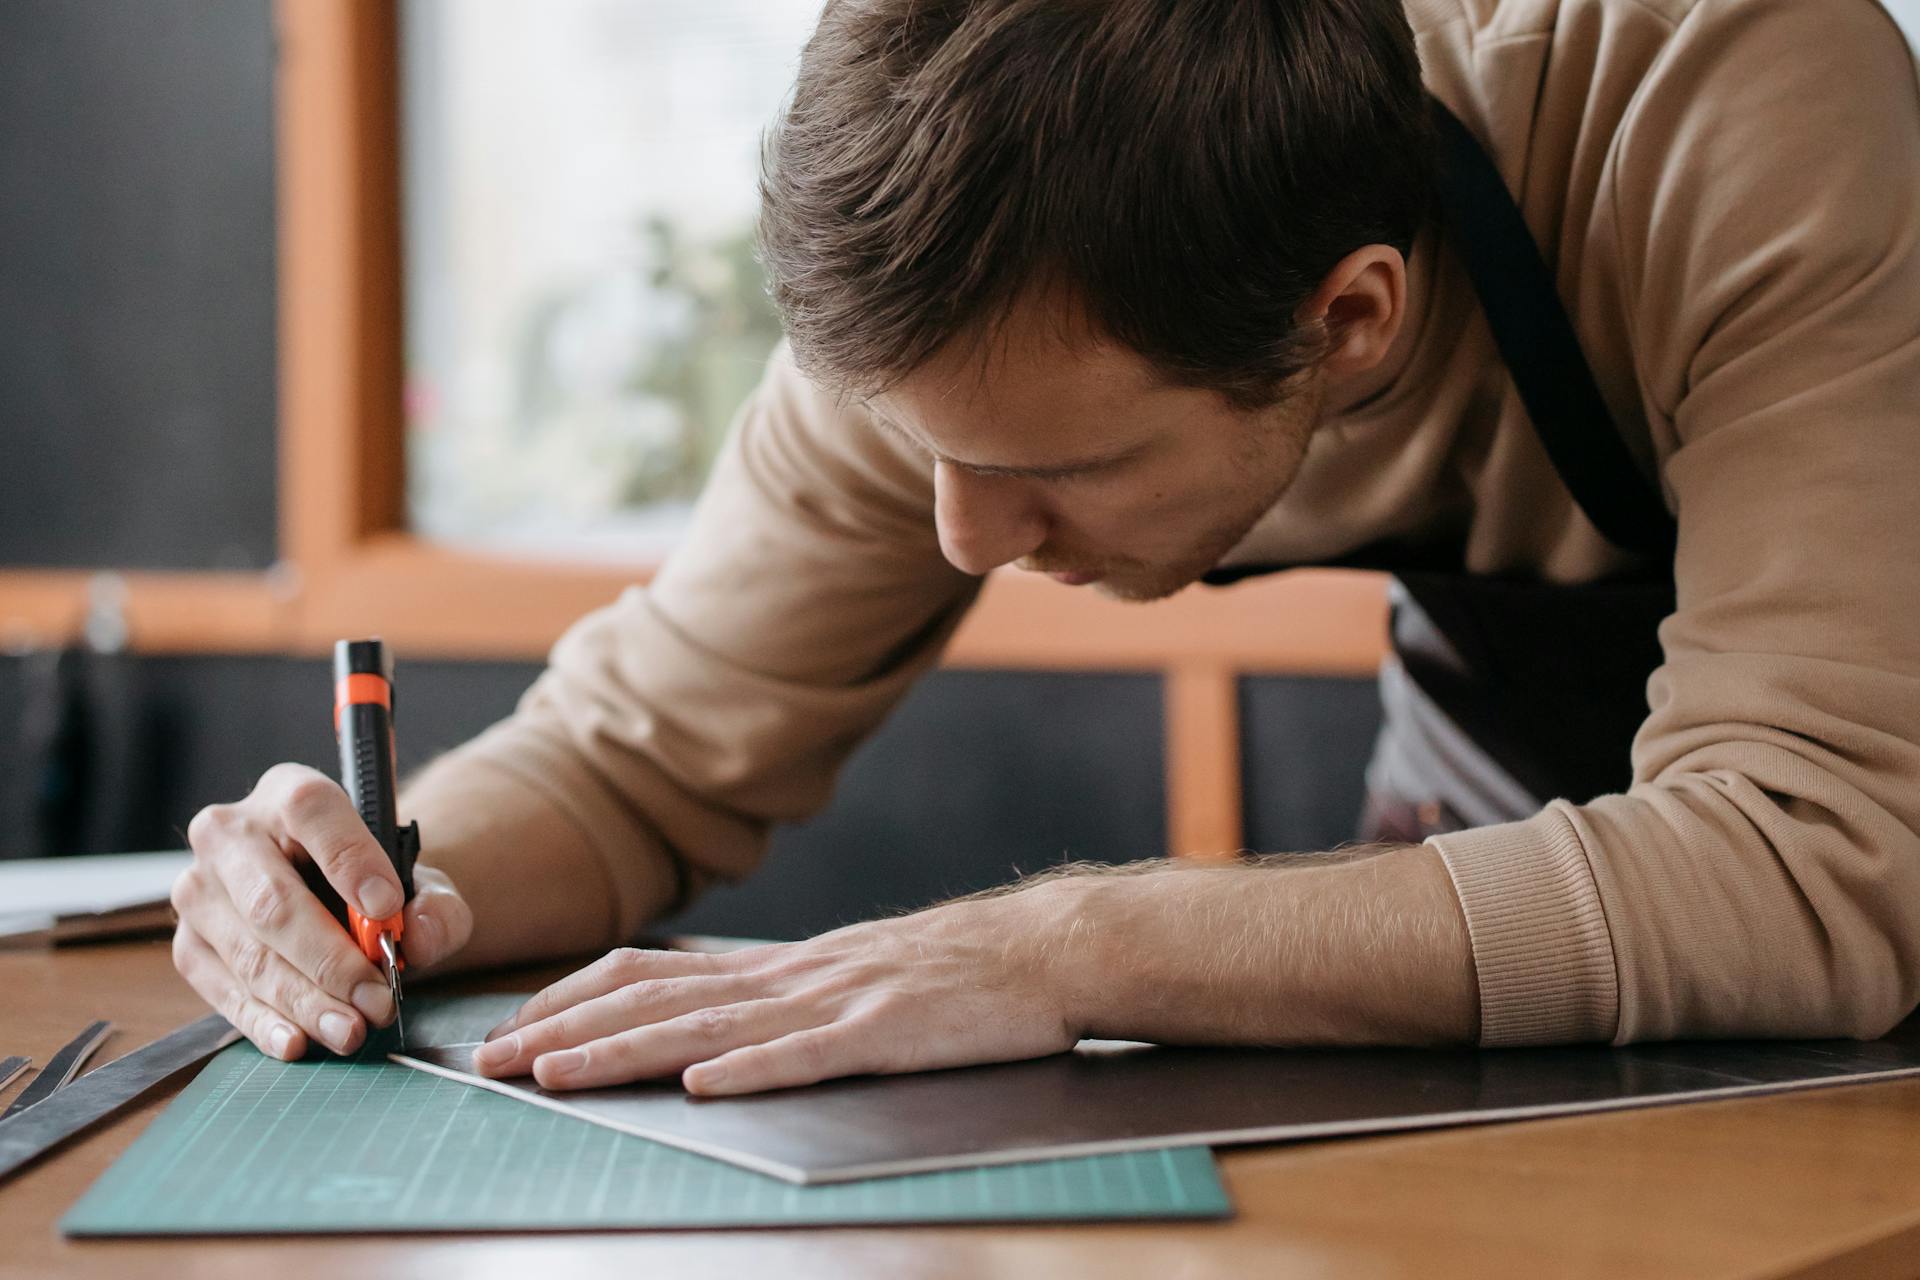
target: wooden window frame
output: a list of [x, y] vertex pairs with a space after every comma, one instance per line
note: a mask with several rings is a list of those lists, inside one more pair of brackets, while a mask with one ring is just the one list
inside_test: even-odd
[[[651, 575], [646, 565], [571, 564], [457, 550], [413, 536], [405, 522], [399, 76], [396, 0], [277, 0], [278, 440], [279, 561], [268, 573], [134, 572], [120, 574], [131, 646], [145, 653], [322, 654], [339, 635], [383, 633], [407, 657], [539, 659], [570, 622]], [[1365, 675], [1375, 671], [1385, 650], [1385, 598], [1377, 574], [1316, 570], [1279, 575], [1223, 590], [1195, 588], [1153, 605], [1125, 605], [1015, 571], [995, 572], [944, 656], [951, 667], [1158, 672], [1164, 680], [1169, 848], [1177, 854], [1226, 854], [1243, 844], [1238, 679], [1246, 674]], [[31, 643], [57, 643], [78, 632], [92, 571], [0, 570], [0, 635]]]

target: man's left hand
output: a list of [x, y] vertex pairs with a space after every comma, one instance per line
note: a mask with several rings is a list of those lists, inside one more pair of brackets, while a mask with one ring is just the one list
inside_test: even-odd
[[1071, 1048], [1079, 1037], [1049, 957], [1058, 955], [1060, 921], [1046, 918], [1058, 898], [1044, 886], [950, 903], [915, 914], [853, 925], [809, 940], [718, 954], [619, 949], [540, 992], [491, 1033], [474, 1057], [475, 1069], [493, 1078], [528, 1075], [547, 1089], [590, 1088], [678, 1074], [691, 1094], [725, 1095], [802, 1085], [840, 1076], [901, 1072], [1043, 1056]]

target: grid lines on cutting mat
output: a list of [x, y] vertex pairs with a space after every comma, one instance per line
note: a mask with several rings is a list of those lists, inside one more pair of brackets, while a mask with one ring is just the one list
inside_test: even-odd
[[811, 1187], [797, 1186], [387, 1062], [371, 1047], [356, 1058], [281, 1063], [241, 1043], [220, 1054], [70, 1213], [62, 1226], [72, 1235], [568, 1229], [1190, 1217], [1218, 1217], [1228, 1208], [1208, 1151], [1193, 1148], [1005, 1165]]

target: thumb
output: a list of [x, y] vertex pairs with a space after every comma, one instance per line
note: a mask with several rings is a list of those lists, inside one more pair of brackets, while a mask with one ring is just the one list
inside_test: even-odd
[[415, 870], [415, 896], [407, 905], [404, 915], [403, 951], [409, 968], [429, 968], [439, 965], [462, 949], [471, 937], [473, 922], [472, 910], [444, 871], [418, 865]]

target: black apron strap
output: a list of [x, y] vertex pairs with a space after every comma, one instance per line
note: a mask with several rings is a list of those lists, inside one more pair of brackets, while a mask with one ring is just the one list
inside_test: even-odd
[[1549, 458], [1588, 519], [1609, 541], [1624, 549], [1659, 555], [1671, 554], [1676, 528], [1657, 491], [1638, 468], [1614, 424], [1555, 287], [1554, 280], [1498, 170], [1470, 131], [1435, 97], [1431, 103], [1442, 144], [1441, 207], [1489, 322], [1495, 341]]
[[[1595, 528], [1612, 543], [1644, 558], [1641, 569], [1577, 586], [1468, 574], [1458, 546], [1364, 548], [1347, 563], [1393, 571], [1401, 583], [1391, 627], [1397, 666], [1382, 672], [1394, 685], [1370, 777], [1369, 838], [1418, 839], [1441, 829], [1522, 818], [1549, 797], [1586, 800], [1630, 783], [1630, 744], [1646, 712], [1646, 679], [1661, 660], [1657, 626], [1675, 608], [1671, 558], [1677, 530], [1656, 486], [1637, 466], [1608, 410], [1537, 243], [1494, 165], [1470, 131], [1435, 98], [1433, 108], [1442, 148], [1439, 205], [1448, 243], [1459, 254], [1535, 432], [1558, 475]], [[1290, 566], [1260, 565], [1213, 571], [1204, 579], [1215, 584]]]
[[1475, 791], [1475, 771], [1494, 766], [1540, 801], [1560, 795], [1580, 801], [1619, 789], [1630, 780], [1630, 743], [1645, 712], [1645, 680], [1661, 659], [1657, 625], [1674, 608], [1671, 556], [1677, 530], [1655, 486], [1636, 466], [1605, 404], [1540, 250], [1494, 164], [1469, 130], [1435, 98], [1433, 107], [1442, 142], [1441, 203], [1448, 238], [1461, 258], [1537, 436], [1564, 484], [1605, 538], [1652, 561], [1641, 572], [1578, 587], [1408, 567], [1397, 572], [1405, 593], [1392, 623], [1395, 652], [1414, 689], [1463, 733], [1484, 761], [1475, 765], [1459, 743], [1421, 739], [1416, 717], [1385, 727], [1396, 739], [1397, 759], [1414, 772], [1442, 780], [1436, 793], [1375, 796], [1376, 809], [1407, 801], [1441, 806]]

